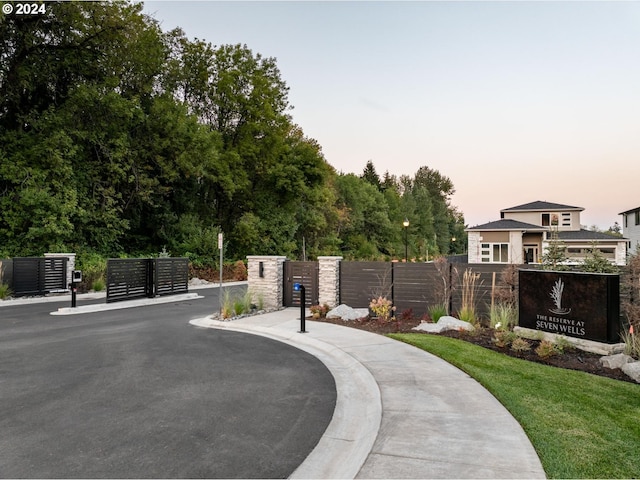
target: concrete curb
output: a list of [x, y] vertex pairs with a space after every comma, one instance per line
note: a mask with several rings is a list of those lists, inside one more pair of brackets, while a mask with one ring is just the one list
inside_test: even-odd
[[[0, 300], [0, 307], [9, 306], [15, 306], [29, 304], [34, 304], [56, 302], [71, 302], [71, 296], [70, 292], [65, 294], [40, 297], [21, 297], [4, 300]], [[106, 291], [97, 292], [78, 294], [77, 297], [78, 300], [91, 300], [103, 298], [106, 298]], [[210, 284], [196, 285], [189, 285], [189, 292], [196, 290], [214, 288], [220, 288], [220, 283], [208, 283]], [[222, 288], [238, 286], [243, 285], [247, 285], [248, 281], [238, 281], [234, 282], [226, 282], [222, 284]]]
[[355, 478], [367, 459], [377, 437], [381, 422], [382, 410], [380, 391], [374, 377], [361, 363], [339, 348], [315, 338], [312, 335], [297, 333], [295, 319], [286, 323], [291, 326], [277, 331], [270, 327], [254, 326], [246, 327], [234, 321], [220, 321], [208, 317], [189, 321], [193, 326], [223, 329], [259, 335], [285, 343], [310, 353], [324, 363], [332, 374], [336, 383], [337, 396], [335, 410], [331, 421], [316, 447], [290, 477], [295, 479], [314, 478], [332, 479]]
[[322, 440], [290, 478], [546, 478], [537, 454], [521, 426], [496, 398], [470, 376], [439, 358], [409, 345], [372, 333], [322, 322], [308, 322], [306, 334], [296, 333], [299, 329], [299, 309], [287, 309], [262, 315], [223, 322], [207, 318], [191, 322], [199, 326], [234, 330], [266, 336], [302, 349], [317, 356], [329, 368], [335, 379], [338, 396], [334, 417]]
[[114, 310], [159, 304], [204, 298], [196, 293], [188, 293], [186, 294], [171, 295], [152, 298], [148, 298], [110, 303], [87, 305], [76, 307], [61, 307], [56, 311], [49, 313], [52, 315], [70, 315], [87, 313]]

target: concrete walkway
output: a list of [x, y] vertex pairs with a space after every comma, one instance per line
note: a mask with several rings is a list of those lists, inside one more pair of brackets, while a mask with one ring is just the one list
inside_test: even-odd
[[336, 380], [337, 402], [333, 418], [320, 442], [291, 478], [543, 478], [545, 474], [536, 453], [521, 427], [503, 406], [482, 386], [466, 374], [440, 359], [419, 349], [377, 334], [321, 322], [306, 322], [307, 333], [300, 333], [300, 310], [296, 308], [230, 321], [221, 321], [205, 318], [192, 321], [195, 326], [227, 329], [261, 335], [295, 346], [316, 356], [328, 367]]

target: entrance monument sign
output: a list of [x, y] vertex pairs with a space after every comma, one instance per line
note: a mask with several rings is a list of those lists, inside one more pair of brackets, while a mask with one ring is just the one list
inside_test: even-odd
[[606, 343], [615, 343], [619, 341], [620, 319], [619, 274], [602, 274], [574, 272], [519, 270], [519, 326], [530, 329]]

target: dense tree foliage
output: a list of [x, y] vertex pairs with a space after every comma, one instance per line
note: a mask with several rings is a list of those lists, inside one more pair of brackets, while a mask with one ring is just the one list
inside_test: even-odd
[[[288, 89], [273, 58], [265, 58], [243, 45], [214, 46], [201, 40], [189, 40], [180, 29], [163, 33], [155, 20], [143, 14], [141, 4], [118, 2], [48, 2], [46, 15], [0, 17], [0, 256], [35, 255], [58, 250], [92, 251], [105, 255], [152, 253], [165, 248], [173, 255], [187, 255], [201, 262], [217, 256], [217, 233], [224, 230], [228, 258], [242, 258], [248, 254], [279, 254], [294, 258], [331, 254], [370, 259], [402, 258], [406, 239], [412, 259], [463, 250], [464, 223], [462, 215], [449, 203], [454, 190], [450, 180], [431, 168], [421, 167], [413, 177], [378, 176], [372, 161], [368, 161], [362, 176], [339, 174], [325, 161], [320, 145], [294, 124], [289, 113]], [[406, 232], [401, 224], [405, 217], [411, 222]]]

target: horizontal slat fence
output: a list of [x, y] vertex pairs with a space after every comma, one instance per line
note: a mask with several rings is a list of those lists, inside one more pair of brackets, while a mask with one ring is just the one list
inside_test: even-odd
[[392, 268], [391, 263], [385, 262], [341, 262], [340, 269], [340, 302], [348, 305], [354, 308], [368, 308], [372, 298], [380, 296], [389, 298], [393, 298], [392, 285], [393, 287]]
[[[427, 313], [429, 307], [442, 302], [442, 292], [443, 276], [437, 269], [434, 263], [364, 262], [356, 262], [342, 261], [340, 267], [340, 302], [355, 308], [367, 308], [371, 300], [381, 295], [391, 299], [396, 309], [396, 315], [411, 309], [414, 316], [421, 316]], [[502, 264], [472, 264], [456, 262], [448, 264], [449, 278], [453, 285], [449, 311], [455, 316], [462, 306], [462, 292], [464, 272], [468, 269], [472, 273], [481, 275], [476, 282], [476, 308], [479, 315], [486, 318], [489, 314], [495, 277], [495, 292], [503, 284], [502, 275], [508, 265]], [[628, 273], [628, 267], [620, 266], [621, 303], [630, 298], [624, 286]], [[517, 265], [518, 269], [541, 269], [540, 265], [534, 264]], [[631, 299], [637, 303], [640, 299]]]
[[151, 264], [149, 259], [108, 259], [107, 264], [107, 295], [106, 300], [108, 303], [118, 301], [147, 297], [152, 295], [152, 285], [149, 280]]
[[188, 280], [189, 270], [188, 265], [189, 261], [188, 258], [157, 258], [155, 261], [155, 295], [167, 295], [184, 293], [188, 293]]
[[13, 284], [12, 288], [16, 296], [33, 295], [42, 295], [52, 291], [67, 289], [66, 280], [66, 276], [67, 258], [20, 257], [15, 257], [13, 260]]
[[411, 310], [415, 316], [421, 316], [427, 313], [428, 306], [438, 303], [436, 296], [440, 285], [442, 281], [433, 263], [393, 263], [393, 280], [394, 278], [393, 290], [394, 294], [393, 301], [396, 308], [396, 315], [400, 314], [405, 311]]

